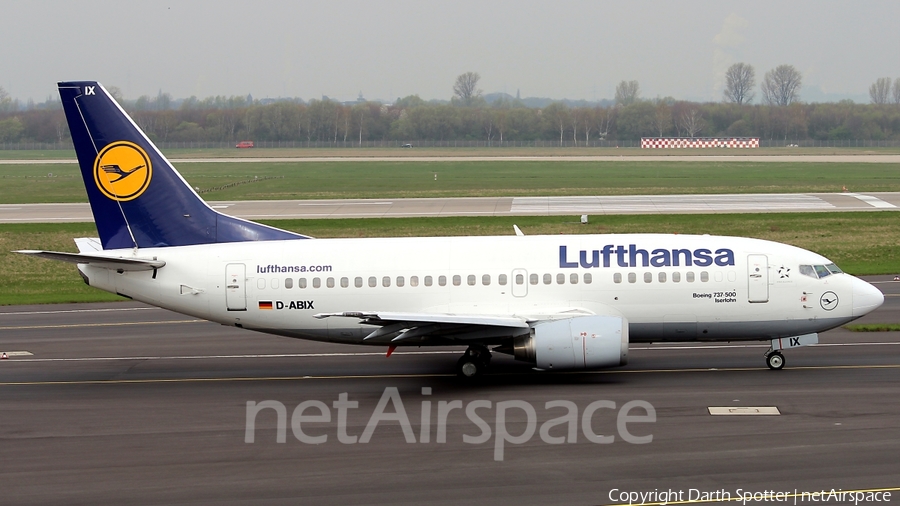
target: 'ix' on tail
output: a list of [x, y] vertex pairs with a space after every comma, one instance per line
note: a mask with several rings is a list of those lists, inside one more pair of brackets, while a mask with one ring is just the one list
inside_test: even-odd
[[95, 221], [103, 248], [110, 249], [174, 246], [247, 241], [302, 239], [308, 237], [221, 214], [208, 206], [194, 191], [101, 84], [93, 81], [58, 82], [60, 95]]

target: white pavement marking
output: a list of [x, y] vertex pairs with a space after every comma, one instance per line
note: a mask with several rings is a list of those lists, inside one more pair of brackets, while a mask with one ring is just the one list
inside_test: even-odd
[[[254, 354], [214, 355], [179, 356], [142, 356], [43, 358], [20, 359], [15, 362], [87, 362], [110, 361], [132, 361], [189, 360], [238, 359], [306, 358], [363, 357], [385, 357], [385, 352], [379, 351], [377, 352], [343, 352], [319, 353]], [[749, 348], [759, 348], [768, 347], [768, 345], [724, 345], [684, 346], [631, 347], [630, 350], [686, 350], [709, 349]], [[391, 356], [406, 355], [426, 355], [459, 354], [461, 350], [405, 351], [398, 350]], [[827, 346], [855, 346], [900, 345], [900, 342], [873, 342], [869, 343], [827, 344], [817, 344], [816, 347]], [[10, 357], [15, 353], [33, 354], [27, 352], [8, 352]]]
[[750, 194], [746, 195], [673, 195], [570, 197], [517, 197], [512, 200], [511, 213], [532, 214], [547, 213], [599, 214], [630, 212], [729, 211], [745, 210], [750, 211], [763, 211], [797, 209], [819, 210], [836, 208], [835, 206], [813, 195], [799, 194]]
[[[369, 356], [376, 356], [385, 357], [385, 352], [354, 352], [332, 353], [308, 353], [286, 354], [254, 354], [232, 355], [209, 355], [187, 356], [142, 356], [120, 357], [94, 357], [72, 358], [39, 358], [18, 360], [15, 362], [85, 362], [108, 361], [129, 361], [142, 360], [146, 361], [161, 360], [235, 359], [258, 358], [317, 358], [340, 357]], [[397, 351], [391, 356], [404, 355], [425, 355], [448, 354], [459, 354], [459, 351], [442, 350], [438, 351], [411, 351], [405, 352]]]
[[7, 352], [1, 352], [11, 358], [14, 357], [30, 356], [34, 355], [30, 352], [26, 351], [11, 351]]
[[765, 406], [761, 407], [708, 407], [709, 415], [779, 415], [781, 414], [777, 407], [773, 406]]
[[301, 202], [297, 204], [300, 206], [339, 206], [362, 205], [393, 205], [395, 202], [347, 202], [340, 200], [336, 200], [332, 202], [327, 202], [307, 203]]
[[164, 309], [160, 308], [154, 307], [136, 307], [134, 308], [114, 308], [92, 309], [57, 310], [37, 311], [0, 312], [0, 316], [15, 315], [30, 315], [49, 314], [72, 313], [84, 313], [107, 312], [136, 311], [156, 310], [160, 311]]
[[874, 196], [851, 193], [844, 193], [844, 195], [850, 196], [858, 199], [876, 208], [895, 208], [898, 207], [890, 203], [884, 201]]

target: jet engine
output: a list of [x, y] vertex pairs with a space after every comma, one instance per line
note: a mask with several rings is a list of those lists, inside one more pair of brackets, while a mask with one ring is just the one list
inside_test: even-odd
[[586, 316], [538, 323], [532, 327], [530, 334], [514, 338], [514, 357], [519, 360], [535, 364], [537, 368], [549, 370], [578, 370], [620, 366], [627, 363], [628, 344], [628, 323], [625, 318], [618, 316]]

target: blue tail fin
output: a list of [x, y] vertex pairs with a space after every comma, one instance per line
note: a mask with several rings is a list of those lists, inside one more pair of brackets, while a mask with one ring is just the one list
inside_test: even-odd
[[264, 240], [304, 239], [308, 237], [217, 213], [207, 205], [193, 190], [119, 105], [99, 83], [91, 81], [58, 83], [59, 91], [97, 228], [104, 249], [174, 246]]

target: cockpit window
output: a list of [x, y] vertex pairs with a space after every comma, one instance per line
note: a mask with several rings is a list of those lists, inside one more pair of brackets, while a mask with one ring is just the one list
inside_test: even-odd
[[813, 266], [816, 272], [816, 273], [820, 279], [828, 276], [832, 274], [831, 273], [824, 265], [816, 265], [814, 266]]
[[844, 272], [833, 263], [826, 265], [800, 265], [799, 270], [800, 274], [814, 278], [819, 279], [826, 277], [832, 274], [839, 274]]
[[831, 273], [836, 274], [843, 273], [843, 271], [834, 264], [832, 263], [833, 264], [828, 264], [825, 266]]

